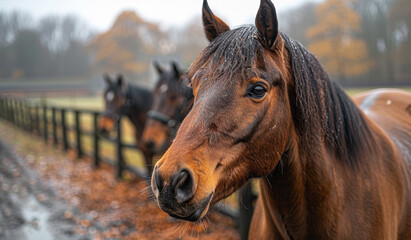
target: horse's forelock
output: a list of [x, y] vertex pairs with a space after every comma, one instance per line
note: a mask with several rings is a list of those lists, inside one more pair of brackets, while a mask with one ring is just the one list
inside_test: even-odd
[[256, 63], [259, 57], [258, 52], [263, 52], [263, 47], [256, 38], [257, 30], [255, 26], [247, 25], [223, 33], [211, 42], [209, 46], [205, 48], [198, 58], [194, 61], [185, 77], [191, 79], [198, 70], [202, 69], [206, 70], [208, 79], [218, 79], [229, 80], [238, 76], [242, 80], [247, 79], [250, 71], [257, 72], [258, 65]]

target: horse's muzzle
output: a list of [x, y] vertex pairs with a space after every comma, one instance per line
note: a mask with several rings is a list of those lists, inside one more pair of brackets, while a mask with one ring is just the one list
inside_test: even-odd
[[[172, 175], [168, 181], [164, 180], [160, 172], [156, 169], [153, 174], [152, 181], [152, 189], [158, 201], [160, 208], [171, 216], [175, 218], [193, 222], [199, 220], [203, 215], [203, 213], [208, 207], [214, 193], [209, 194], [205, 199], [193, 201], [196, 188], [195, 180], [193, 174], [187, 169], [182, 169]], [[165, 182], [169, 183], [166, 186]]]

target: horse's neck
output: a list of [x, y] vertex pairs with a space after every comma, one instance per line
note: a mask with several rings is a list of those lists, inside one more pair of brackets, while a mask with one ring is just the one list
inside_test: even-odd
[[138, 138], [140, 138], [143, 130], [147, 112], [139, 111], [133, 111], [133, 109], [130, 109], [126, 114], [129, 119], [134, 126], [136, 130], [135, 133]]
[[145, 93], [144, 96], [140, 96], [140, 98], [150, 98], [150, 99], [144, 99], [148, 101], [147, 102], [148, 106], [144, 106], [144, 103], [138, 98], [137, 98], [136, 94], [133, 94], [133, 86], [129, 86], [129, 90], [127, 98], [129, 102], [125, 110], [125, 114], [130, 120], [135, 127], [136, 131], [136, 136], [140, 139], [146, 118], [147, 112], [151, 105], [151, 98], [148, 93]]
[[[307, 221], [313, 217], [329, 216], [327, 201], [331, 196], [333, 180], [333, 171], [331, 161], [333, 160], [323, 158], [328, 155], [319, 143], [316, 150], [311, 146], [310, 150], [306, 151], [299, 149], [293, 145], [283, 156], [281, 161], [273, 172], [268, 176], [261, 179], [261, 192], [265, 211], [271, 219], [269, 220], [279, 232], [285, 233], [293, 239], [298, 239], [305, 238], [309, 232], [313, 233]], [[333, 224], [330, 222], [326, 223], [317, 223], [320, 224]]]

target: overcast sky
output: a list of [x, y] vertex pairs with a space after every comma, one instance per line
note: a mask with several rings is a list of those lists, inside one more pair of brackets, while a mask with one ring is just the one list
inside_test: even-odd
[[[200, 14], [203, 0], [0, 0], [0, 11], [21, 10], [29, 12], [36, 18], [51, 14], [63, 15], [68, 14], [74, 14], [85, 20], [91, 27], [98, 31], [103, 31], [109, 28], [118, 14], [124, 10], [134, 10], [145, 19], [159, 23], [162, 28], [167, 28], [171, 26], [178, 26], [184, 24], [195, 16]], [[215, 14], [221, 18], [232, 27], [244, 24], [253, 23], [259, 4], [260, 0], [208, 0], [210, 7]], [[305, 2], [314, 1], [318, 2], [323, 0], [273, 0], [278, 12], [282, 11], [296, 6]]]

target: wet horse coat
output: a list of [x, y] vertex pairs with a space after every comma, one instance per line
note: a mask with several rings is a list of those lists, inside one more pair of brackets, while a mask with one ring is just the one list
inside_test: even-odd
[[[152, 180], [152, 188], [160, 207], [171, 216], [188, 221], [202, 221], [206, 216], [211, 205], [226, 197], [246, 183], [250, 178], [260, 178], [260, 192], [250, 229], [249, 239], [407, 239], [411, 234], [411, 205], [410, 159], [411, 119], [407, 109], [411, 101], [411, 93], [385, 93], [375, 96], [369, 95], [357, 98], [357, 103], [366, 105], [369, 112], [366, 116], [337, 84], [332, 82], [315, 56], [285, 34], [279, 34], [275, 8], [269, 0], [262, 0], [256, 19], [256, 26], [246, 26], [231, 30], [224, 22], [212, 13], [206, 1], [203, 6], [203, 20], [206, 36], [211, 42], [191, 66], [187, 74], [193, 88], [194, 98], [193, 108], [184, 120], [172, 145], [156, 165]], [[380, 105], [384, 96], [389, 98], [391, 104]]]

